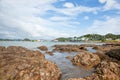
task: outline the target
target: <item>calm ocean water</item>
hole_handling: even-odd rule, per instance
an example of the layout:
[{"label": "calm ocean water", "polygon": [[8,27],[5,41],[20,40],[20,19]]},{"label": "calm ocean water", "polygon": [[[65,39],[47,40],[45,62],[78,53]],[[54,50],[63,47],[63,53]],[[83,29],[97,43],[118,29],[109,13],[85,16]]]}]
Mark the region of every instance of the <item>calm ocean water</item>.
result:
[{"label": "calm ocean water", "polygon": [[[62,80],[67,80],[69,78],[74,78],[85,77],[92,74],[94,71],[94,69],[93,68],[89,70],[87,70],[81,67],[73,65],[71,61],[65,58],[68,56],[71,56],[72,57],[76,55],[78,53],[66,53],[54,52],[54,54],[55,55],[51,56],[47,54],[44,53],[46,52],[41,52],[44,54],[45,54],[46,59],[47,59],[56,63],[61,70],[62,72]],[[37,42],[21,41],[0,41],[0,46],[7,46],[5,47],[10,46],[21,46],[25,47],[29,49],[35,50],[39,50],[36,48],[42,45],[44,45],[48,47],[50,52],[50,49],[51,51],[53,47],[52,46],[56,44],[61,44],[59,45],[64,44],[78,44],[76,45],[85,44],[93,44],[100,45],[104,43],[91,43],[75,42]],[[95,50],[94,50],[90,47],[87,48],[87,49],[92,52],[95,52]]]},{"label": "calm ocean water", "polygon": [[31,49],[35,48],[39,46],[44,45],[48,47],[50,47],[56,44],[78,44],[76,45],[83,44],[95,44],[100,45],[104,43],[92,43],[94,42],[89,43],[85,42],[87,43],[83,42],[37,42],[23,41],[0,41],[0,46],[7,46],[5,47],[10,46],[21,46]]}]

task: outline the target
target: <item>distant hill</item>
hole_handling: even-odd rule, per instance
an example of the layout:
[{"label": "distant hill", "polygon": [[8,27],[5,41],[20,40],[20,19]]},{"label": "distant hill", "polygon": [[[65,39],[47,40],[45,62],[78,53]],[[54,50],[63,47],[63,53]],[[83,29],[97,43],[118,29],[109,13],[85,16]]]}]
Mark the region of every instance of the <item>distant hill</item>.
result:
[{"label": "distant hill", "polygon": [[76,37],[77,36],[73,37],[66,38],[64,37],[57,38],[54,40],[62,42],[71,41],[69,42],[75,41],[73,42],[78,41],[102,41],[102,42],[110,40],[120,40],[120,35],[116,35],[111,33],[109,33],[105,35],[95,34],[87,34],[82,36]]}]

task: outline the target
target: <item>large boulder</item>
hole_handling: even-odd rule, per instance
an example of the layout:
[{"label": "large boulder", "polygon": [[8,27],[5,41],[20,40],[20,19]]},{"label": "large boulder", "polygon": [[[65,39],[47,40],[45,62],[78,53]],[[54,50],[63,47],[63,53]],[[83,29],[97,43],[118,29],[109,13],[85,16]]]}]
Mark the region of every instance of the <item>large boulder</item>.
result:
[{"label": "large boulder", "polygon": [[95,68],[95,72],[91,75],[84,78],[71,78],[67,80],[120,80],[120,46],[117,42],[117,44],[106,44],[99,46],[94,46],[94,50],[95,49],[98,51],[94,53],[94,54],[98,55],[101,60],[101,61]]},{"label": "large boulder", "polygon": [[0,46],[0,51],[4,51],[5,49],[5,47],[4,46]]},{"label": "large boulder", "polygon": [[9,46],[5,49],[8,51],[12,51],[17,52],[17,51],[24,52],[28,50],[27,48],[19,46]]},{"label": "large boulder", "polygon": [[67,80],[120,80],[120,65],[118,65],[118,64],[114,62],[109,62],[103,61],[97,66],[96,71],[96,72],[91,75],[84,78],[71,78]]},{"label": "large boulder", "polygon": [[45,46],[41,46],[37,48],[41,50],[43,51],[47,51],[49,49]]},{"label": "large boulder", "polygon": [[118,63],[112,62],[108,62],[105,61],[101,62],[97,68],[96,73],[100,79],[101,80],[120,80],[120,65],[116,64]]},{"label": "large boulder", "polygon": [[108,55],[110,57],[114,58],[118,60],[120,60],[120,49],[115,49],[111,50],[105,54]]},{"label": "large boulder", "polygon": [[66,52],[78,52],[82,50],[87,50],[84,46],[76,45],[54,45],[55,49],[53,51]]},{"label": "large boulder", "polygon": [[4,51],[0,51],[0,80],[60,80],[61,75],[61,71],[59,69],[56,64],[50,61],[46,60],[44,56],[41,52],[37,51],[28,50],[28,49],[24,51],[17,50],[17,52],[15,48],[18,48],[16,47],[13,48],[13,47],[8,49],[8,48]]},{"label": "large boulder", "polygon": [[72,60],[72,63],[76,65],[81,66],[88,68],[90,68],[96,66],[99,62],[100,64],[100,59],[97,55],[87,51],[83,51],[85,52],[81,52],[74,56]]},{"label": "large boulder", "polygon": [[102,45],[93,47],[93,49],[99,50],[102,51],[107,52],[113,49],[120,49],[120,48],[119,44],[114,44],[116,45],[112,44],[104,44]]}]

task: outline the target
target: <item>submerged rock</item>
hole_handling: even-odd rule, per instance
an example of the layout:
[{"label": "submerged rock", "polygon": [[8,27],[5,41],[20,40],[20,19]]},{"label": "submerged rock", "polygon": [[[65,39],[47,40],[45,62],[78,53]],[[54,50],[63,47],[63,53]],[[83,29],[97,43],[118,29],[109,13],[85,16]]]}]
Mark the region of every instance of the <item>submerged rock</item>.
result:
[{"label": "submerged rock", "polygon": [[[55,63],[52,62],[45,59],[44,55],[40,52],[38,51],[34,51],[23,48],[24,47],[19,48],[14,46],[15,47],[9,47],[5,49],[7,50],[3,51],[0,51],[0,80],[60,80],[61,76],[61,72]],[[21,49],[24,50],[26,51],[21,51]]]},{"label": "submerged rock", "polygon": [[43,51],[47,51],[49,49],[45,46],[41,46],[37,48],[41,50]]},{"label": "submerged rock", "polygon": [[73,60],[72,58],[72,63],[76,65],[81,66],[88,68],[89,68],[93,67],[100,63],[100,59],[97,55],[90,52],[84,51],[85,52],[81,52],[74,56]]}]

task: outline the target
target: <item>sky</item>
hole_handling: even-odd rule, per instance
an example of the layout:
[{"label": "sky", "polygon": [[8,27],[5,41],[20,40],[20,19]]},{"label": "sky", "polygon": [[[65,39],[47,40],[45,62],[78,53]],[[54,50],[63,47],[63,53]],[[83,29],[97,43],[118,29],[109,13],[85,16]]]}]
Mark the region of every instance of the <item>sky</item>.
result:
[{"label": "sky", "polygon": [[67,37],[80,36],[86,34],[99,34],[104,35],[108,33],[119,34],[120,34],[120,0],[0,0],[0,38],[20,39],[26,38],[35,39],[53,39],[59,37]]}]

